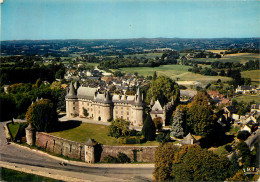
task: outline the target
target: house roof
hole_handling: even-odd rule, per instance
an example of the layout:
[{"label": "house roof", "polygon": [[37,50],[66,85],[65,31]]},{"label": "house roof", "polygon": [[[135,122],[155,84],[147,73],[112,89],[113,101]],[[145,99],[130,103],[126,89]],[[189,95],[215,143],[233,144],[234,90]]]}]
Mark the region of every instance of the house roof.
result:
[{"label": "house roof", "polygon": [[198,141],[190,134],[192,133],[190,133],[185,137],[184,137],[182,141],[180,143],[184,145],[188,145],[193,144]]},{"label": "house roof", "polygon": [[252,88],[252,87],[245,85],[241,85],[243,86],[239,86],[238,89],[241,90],[251,90]]},{"label": "house roof", "polygon": [[237,111],[236,107],[234,106],[227,106],[226,108],[229,112],[234,113],[238,112]]},{"label": "house roof", "polygon": [[159,101],[157,100],[156,100],[152,108],[152,111],[162,111],[163,109]]},{"label": "house roof", "polygon": [[197,91],[191,90],[180,90],[180,96],[185,96],[192,97],[196,95],[197,93]]}]

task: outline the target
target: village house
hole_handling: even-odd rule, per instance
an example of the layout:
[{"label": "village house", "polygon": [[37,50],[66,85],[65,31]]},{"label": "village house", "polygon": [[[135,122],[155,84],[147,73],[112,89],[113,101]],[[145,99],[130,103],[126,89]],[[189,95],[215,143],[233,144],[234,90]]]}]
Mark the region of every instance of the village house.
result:
[{"label": "village house", "polygon": [[235,91],[235,93],[239,93],[248,94],[252,92],[255,92],[255,89],[253,87],[245,85],[241,85],[243,86],[238,86]]}]

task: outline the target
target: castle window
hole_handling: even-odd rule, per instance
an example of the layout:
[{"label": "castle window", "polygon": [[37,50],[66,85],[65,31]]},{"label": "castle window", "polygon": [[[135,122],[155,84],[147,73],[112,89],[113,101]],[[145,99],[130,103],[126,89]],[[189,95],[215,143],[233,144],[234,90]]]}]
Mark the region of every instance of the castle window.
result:
[{"label": "castle window", "polygon": [[127,117],[127,120],[129,120],[129,117]]},{"label": "castle window", "polygon": [[121,111],[121,115],[123,115],[123,111]]},{"label": "castle window", "polygon": [[118,114],[118,111],[116,111],[116,114]]},{"label": "castle window", "polygon": [[123,109],[123,107],[120,108]]},{"label": "castle window", "polygon": [[73,107],[73,110],[75,110],[75,107]]},{"label": "castle window", "polygon": [[127,115],[129,115],[129,112],[127,112]]},{"label": "castle window", "polygon": [[121,116],[121,119],[123,119],[123,116]]},{"label": "castle window", "polygon": [[75,104],[75,102],[72,103]]}]

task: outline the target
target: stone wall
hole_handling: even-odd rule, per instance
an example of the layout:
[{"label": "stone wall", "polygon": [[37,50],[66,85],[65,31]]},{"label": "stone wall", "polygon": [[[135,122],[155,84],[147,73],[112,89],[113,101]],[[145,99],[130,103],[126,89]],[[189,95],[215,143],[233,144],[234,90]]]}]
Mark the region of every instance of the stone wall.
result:
[{"label": "stone wall", "polygon": [[80,159],[83,161],[90,158],[94,157],[95,158],[95,162],[103,161],[106,156],[110,155],[116,157],[117,157],[118,153],[120,152],[126,154],[131,160],[131,162],[154,162],[156,146],[116,146],[100,145],[96,145],[94,151],[95,154],[92,156],[91,152],[87,152],[87,155],[91,155],[86,158],[85,155],[85,144],[75,142],[58,137],[50,135],[46,133],[40,132],[36,132],[36,146],[38,146],[48,151],[74,159]]},{"label": "stone wall", "polygon": [[145,146],[140,147],[138,146],[112,146],[102,145],[101,160],[102,162],[104,158],[105,157],[109,155],[116,157],[119,152],[126,154],[131,160],[131,162],[154,162],[155,158],[155,151],[157,147],[158,146],[149,146],[151,147]]},{"label": "stone wall", "polygon": [[66,156],[73,159],[80,159],[84,161],[85,159],[84,144],[75,142],[58,137],[50,135],[46,133],[40,132],[36,132],[36,146],[38,146],[48,151],[61,155]]}]

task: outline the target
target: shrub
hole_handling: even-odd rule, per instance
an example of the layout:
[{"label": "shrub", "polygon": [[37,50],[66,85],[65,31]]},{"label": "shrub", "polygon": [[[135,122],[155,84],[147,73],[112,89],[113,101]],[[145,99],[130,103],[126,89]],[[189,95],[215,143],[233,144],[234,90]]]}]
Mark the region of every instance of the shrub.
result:
[{"label": "shrub", "polygon": [[157,135],[156,140],[158,142],[163,142],[161,143],[170,142],[171,141],[170,134],[171,133],[159,133],[161,134]]},{"label": "shrub", "polygon": [[226,145],[225,148],[228,152],[231,152],[233,150],[231,145]]},{"label": "shrub", "polygon": [[239,131],[237,137],[238,139],[242,140],[246,140],[250,135],[251,134],[247,131]]},{"label": "shrub", "polygon": [[117,162],[120,163],[129,163],[132,161],[130,159],[126,154],[119,152],[117,156]]},{"label": "shrub", "polygon": [[118,143],[121,144],[140,144],[146,142],[146,139],[142,136],[132,136],[130,137],[122,137],[118,138]]},{"label": "shrub", "polygon": [[104,158],[104,162],[109,163],[117,163],[117,158],[109,155],[105,157]]},{"label": "shrub", "polygon": [[130,122],[123,119],[117,119],[113,121],[112,121],[110,126],[109,127],[109,132],[110,136],[112,136],[116,138],[127,136],[129,136],[130,132],[129,126],[130,124]]}]

